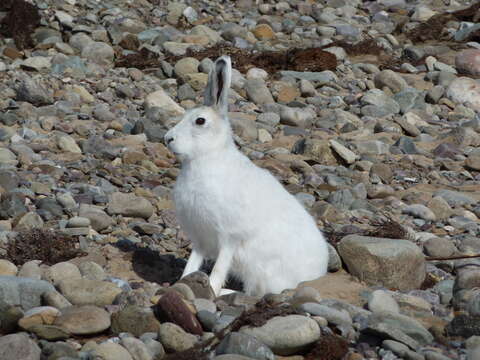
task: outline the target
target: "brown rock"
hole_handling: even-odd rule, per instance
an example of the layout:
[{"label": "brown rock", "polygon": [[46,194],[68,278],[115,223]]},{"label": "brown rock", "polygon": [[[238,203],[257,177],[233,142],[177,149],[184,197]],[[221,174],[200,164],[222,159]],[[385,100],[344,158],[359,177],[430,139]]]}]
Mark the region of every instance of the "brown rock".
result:
[{"label": "brown rock", "polygon": [[280,89],[277,97],[277,101],[280,102],[286,103],[290,102],[294,100],[301,95],[299,89],[294,86],[288,85],[282,85]]},{"label": "brown rock", "polygon": [[210,284],[208,275],[200,271],[198,271],[193,273],[189,274],[181,279],[176,283],[182,283],[188,285],[193,292],[196,298],[201,298],[211,300],[215,300],[215,294]]},{"label": "brown rock", "polygon": [[73,306],[62,310],[61,315],[57,317],[54,324],[75,335],[82,335],[95,334],[103,331],[109,328],[111,323],[110,316],[106,311],[98,307],[86,305],[88,306]]},{"label": "brown rock", "polygon": [[258,40],[269,40],[274,38],[275,34],[271,27],[267,24],[258,24],[252,32]]},{"label": "brown rock", "polygon": [[375,174],[379,176],[381,180],[385,183],[389,183],[392,181],[393,177],[393,173],[390,166],[386,164],[380,163],[376,163],[371,167],[370,172],[371,174]]},{"label": "brown rock", "polygon": [[480,49],[468,49],[460,52],[456,55],[455,59],[455,63],[456,67],[459,72],[464,74],[476,76],[480,76]]},{"label": "brown rock", "polygon": [[470,156],[465,162],[465,167],[470,170],[479,171],[480,171],[480,156],[476,155],[478,156]]},{"label": "brown rock", "polygon": [[203,331],[201,326],[195,315],[191,312],[178,293],[174,291],[167,291],[160,299],[154,308],[154,312],[157,318],[162,322],[168,322],[176,324],[181,327],[187,332],[198,335],[202,335]]}]

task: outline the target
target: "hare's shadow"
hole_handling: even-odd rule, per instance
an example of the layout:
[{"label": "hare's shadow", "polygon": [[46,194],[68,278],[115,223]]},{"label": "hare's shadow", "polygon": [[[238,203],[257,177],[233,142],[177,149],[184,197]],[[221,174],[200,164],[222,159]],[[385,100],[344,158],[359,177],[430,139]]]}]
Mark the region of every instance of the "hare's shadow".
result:
[{"label": "hare's shadow", "polygon": [[[128,248],[120,247],[121,250],[127,252],[133,252],[131,260],[133,269],[136,274],[143,279],[150,282],[154,282],[160,284],[168,283],[172,284],[179,280],[186,265],[187,261],[172,254],[161,254],[158,252],[145,247],[132,246]],[[243,287],[242,283],[236,279],[230,277],[225,287],[235,290],[241,291]],[[213,267],[214,263],[210,261],[205,261],[200,271],[210,274]]]}]

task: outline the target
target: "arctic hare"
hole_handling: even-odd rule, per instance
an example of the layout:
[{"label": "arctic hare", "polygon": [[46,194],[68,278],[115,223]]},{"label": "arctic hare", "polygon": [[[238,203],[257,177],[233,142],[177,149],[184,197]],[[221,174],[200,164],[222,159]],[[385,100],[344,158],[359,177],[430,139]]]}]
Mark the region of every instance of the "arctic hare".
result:
[{"label": "arctic hare", "polygon": [[228,117],[228,96],[231,80],[231,61],[229,56],[222,56],[216,60],[210,73],[204,96],[204,105],[187,111],[182,120],[165,135],[165,143],[183,164],[176,182],[173,194],[177,217],[181,227],[191,239],[193,250],[183,273],[182,277],[199,269],[204,259],[216,260],[209,281],[218,296],[229,273],[243,281],[245,293],[253,295],[262,295],[266,293],[277,293],[287,288],[295,288],[299,282],[315,279],[325,274],[327,270],[328,256],[327,244],[313,219],[299,202],[267,171],[258,167],[239,151],[235,145]]}]

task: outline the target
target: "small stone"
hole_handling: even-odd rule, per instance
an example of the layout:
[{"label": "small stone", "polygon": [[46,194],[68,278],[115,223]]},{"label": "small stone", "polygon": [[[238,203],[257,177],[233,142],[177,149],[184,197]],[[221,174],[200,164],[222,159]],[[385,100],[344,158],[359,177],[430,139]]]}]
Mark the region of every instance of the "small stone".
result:
[{"label": "small stone", "polygon": [[128,305],[119,311],[112,314],[112,322],[111,329],[114,334],[119,334],[123,332],[127,332],[137,337],[138,337],[147,332],[158,332],[161,323],[155,318],[152,308],[146,308],[135,305]]},{"label": "small stone", "polygon": [[455,62],[456,68],[460,73],[476,77],[480,76],[480,49],[468,49],[459,52],[455,58]]},{"label": "small stone", "polygon": [[389,88],[393,93],[397,93],[402,90],[408,87],[407,82],[399,75],[391,70],[384,70],[375,75],[374,80],[375,86],[380,89],[383,89],[383,87]]},{"label": "small stone", "polygon": [[368,302],[368,309],[374,313],[379,313],[387,311],[388,312],[399,313],[400,311],[399,306],[395,300],[390,294],[385,291],[381,290],[375,290],[370,294]]},{"label": "small stone", "polygon": [[153,360],[153,355],[148,348],[145,343],[140,340],[130,336],[121,338],[121,344],[130,354],[134,360]]},{"label": "small stone", "polygon": [[102,343],[94,348],[93,351],[94,356],[99,358],[103,360],[133,360],[133,359],[129,352],[125,348],[120,345],[116,343],[107,341]]},{"label": "small stone", "polygon": [[98,307],[88,305],[86,306],[74,306],[67,308],[61,310],[61,314],[57,317],[54,324],[75,335],[87,335],[99,333],[109,328],[111,323],[110,320],[110,315],[104,310]]},{"label": "small stone", "polygon": [[168,112],[172,116],[177,116],[182,115],[186,111],[167,95],[167,93],[162,89],[161,89],[147,95],[145,99],[145,103],[144,105],[147,110],[154,107],[159,107],[163,109]]},{"label": "small stone", "polygon": [[429,208],[424,205],[420,204],[414,204],[408,206],[403,209],[402,208],[402,213],[410,215],[419,218],[429,221],[435,221],[436,217],[434,213]]},{"label": "small stone", "polygon": [[245,87],[248,98],[256,104],[259,105],[267,104],[275,102],[270,91],[263,80],[254,78],[256,79],[250,79],[246,81]]},{"label": "small stone", "polygon": [[271,350],[264,344],[259,341],[254,337],[244,334],[236,332],[232,332],[227,335],[216,348],[216,355],[229,354],[236,354],[246,356],[246,357],[261,360],[275,360],[275,356]]},{"label": "small stone", "polygon": [[319,326],[315,320],[304,316],[296,315],[289,315],[284,317],[275,317],[267,321],[265,325],[256,328],[247,326],[240,329],[240,333],[246,334],[256,338],[267,346],[277,355],[285,356],[294,354],[304,349],[321,338],[321,334]]},{"label": "small stone", "polygon": [[131,193],[126,193],[116,192],[111,194],[109,200],[109,204],[107,210],[110,214],[118,214],[129,217],[136,217],[148,219],[154,213],[154,209],[151,203],[146,199],[142,197],[139,197]]},{"label": "small stone", "polygon": [[160,341],[167,351],[175,352],[182,351],[186,350],[194,346],[197,342],[197,337],[184,331],[181,327],[173,323],[166,322],[160,325],[159,334],[159,339]]},{"label": "small stone", "polygon": [[435,237],[428,240],[423,244],[425,252],[428,256],[439,257],[447,257],[453,255],[456,250],[455,246],[450,240],[443,238],[439,238]]},{"label": "small stone", "polygon": [[0,276],[13,276],[17,275],[18,270],[16,266],[11,262],[7,260],[1,259],[0,260]]},{"label": "small stone", "polygon": [[109,45],[105,43],[101,42],[91,42],[84,47],[82,51],[82,57],[88,59],[89,61],[104,67],[109,68],[113,66],[113,62],[115,53],[113,48]]},{"label": "small stone", "polygon": [[350,150],[340,143],[334,140],[330,140],[330,144],[337,154],[349,164],[350,164],[354,163],[357,158],[357,156],[354,152]]},{"label": "small stone", "polygon": [[270,40],[274,38],[275,34],[272,29],[268,24],[259,24],[253,29],[253,33],[257,39],[262,41],[265,40]]},{"label": "small stone", "polygon": [[18,321],[18,325],[23,329],[28,330],[35,325],[49,325],[53,324],[56,318],[60,313],[59,309],[49,306],[44,306],[40,307],[36,307],[29,310],[25,312],[22,318]]},{"label": "small stone", "polygon": [[210,284],[209,278],[207,274],[202,272],[198,271],[197,272],[191,273],[187,275],[178,281],[178,283],[183,283],[189,286],[189,287],[194,293],[196,298],[200,298],[210,300],[214,300],[216,297]]},{"label": "small stone", "polygon": [[69,152],[81,154],[83,152],[82,151],[73,138],[67,135],[63,135],[58,137],[58,145],[61,150]]},{"label": "small stone", "polygon": [[453,101],[460,104],[463,104],[470,107],[476,111],[480,111],[480,82],[470,78],[466,77],[459,77],[452,81],[448,87],[446,92],[446,96]]},{"label": "small stone", "polygon": [[30,103],[36,106],[49,105],[53,103],[54,99],[51,91],[47,90],[43,85],[29,78],[25,78],[20,84],[17,89],[16,98],[17,101],[25,101]]},{"label": "small stone", "polygon": [[202,335],[203,331],[201,326],[197,319],[179,295],[174,291],[167,291],[159,300],[154,309],[155,314],[158,319],[163,322],[168,322],[176,324],[182,327],[186,331],[193,334]]},{"label": "small stone", "polygon": [[62,281],[68,279],[73,281],[81,279],[81,274],[78,268],[75,264],[68,262],[61,262],[51,266],[44,271],[43,278],[56,286]]},{"label": "small stone", "polygon": [[12,334],[0,337],[0,359],[5,360],[39,360],[41,355],[41,350],[35,342],[31,339],[29,337],[27,333],[19,333],[15,334]]}]

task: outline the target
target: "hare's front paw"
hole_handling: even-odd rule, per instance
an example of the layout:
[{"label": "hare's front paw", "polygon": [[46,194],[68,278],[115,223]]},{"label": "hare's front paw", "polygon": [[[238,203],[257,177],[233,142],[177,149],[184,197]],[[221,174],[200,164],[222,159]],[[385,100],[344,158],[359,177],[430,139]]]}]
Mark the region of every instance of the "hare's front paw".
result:
[{"label": "hare's front paw", "polygon": [[224,288],[222,288],[219,293],[219,296],[228,295],[236,292],[235,290]]}]

